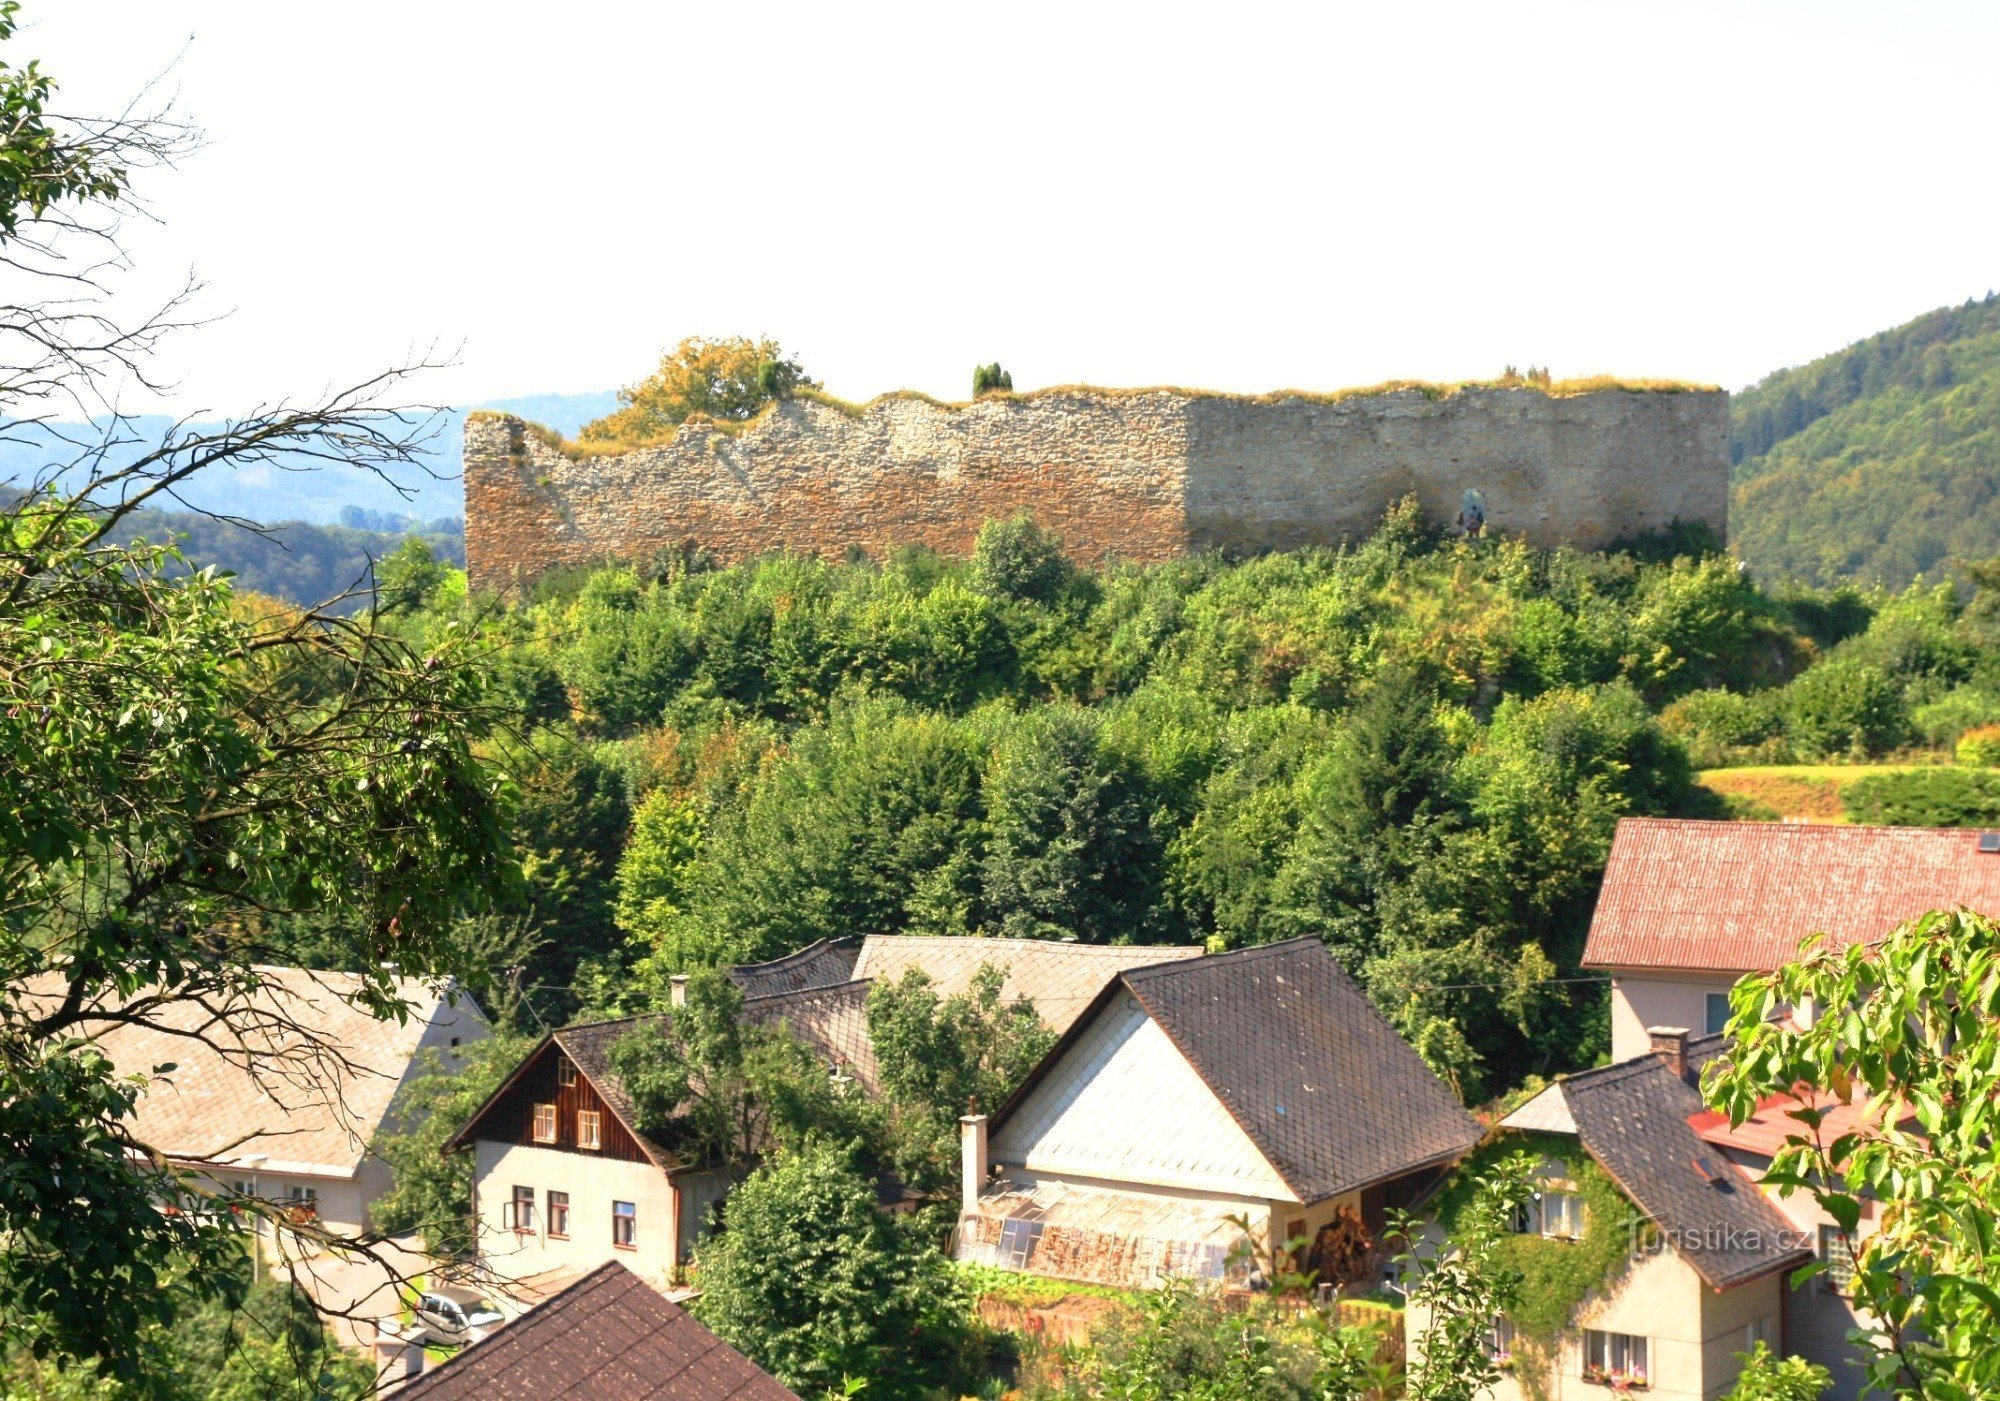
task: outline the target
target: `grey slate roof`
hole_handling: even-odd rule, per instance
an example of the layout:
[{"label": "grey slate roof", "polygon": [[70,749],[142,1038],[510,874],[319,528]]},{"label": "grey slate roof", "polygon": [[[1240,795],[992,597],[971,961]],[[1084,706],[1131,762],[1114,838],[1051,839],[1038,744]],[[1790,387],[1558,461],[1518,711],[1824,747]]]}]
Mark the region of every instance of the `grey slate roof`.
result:
[{"label": "grey slate roof", "polygon": [[852,1075],[869,1094],[880,1093],[879,1073],[866,1018],[866,999],[871,984],[864,980],[853,980],[831,986],[813,987],[744,1000],[743,1013],[746,1022],[765,1025],[782,1022],[825,1061]]},{"label": "grey slate roof", "polygon": [[[1704,1109],[1700,1092],[1653,1054],[1567,1077],[1559,1082],[1583,1145],[1632,1201],[1676,1244],[1677,1252],[1709,1284],[1718,1289],[1745,1282],[1811,1258],[1811,1247],[1791,1244],[1794,1232],[1788,1220],[1721,1152],[1701,1140],[1687,1120]],[[1691,1076],[1725,1048],[1723,1036],[1695,1038],[1687,1044]]]},{"label": "grey slate roof", "polygon": [[567,1397],[614,1401],[799,1401],[794,1394],[614,1259],[405,1387],[398,1395],[416,1401],[541,1401]]},{"label": "grey slate roof", "polygon": [[844,983],[856,978],[855,967],[860,950],[851,939],[831,940],[824,939],[779,958],[760,963],[736,965],[727,970],[727,975],[742,991],[746,999],[763,997]]},{"label": "grey slate roof", "polygon": [[1457,1157],[1478,1144],[1482,1129],[1368,1000],[1318,940],[1308,937],[1231,953],[1122,971],[995,1117],[994,1133],[1121,987],[1130,991],[1224,1104],[1291,1190],[1304,1202],[1314,1202]]}]

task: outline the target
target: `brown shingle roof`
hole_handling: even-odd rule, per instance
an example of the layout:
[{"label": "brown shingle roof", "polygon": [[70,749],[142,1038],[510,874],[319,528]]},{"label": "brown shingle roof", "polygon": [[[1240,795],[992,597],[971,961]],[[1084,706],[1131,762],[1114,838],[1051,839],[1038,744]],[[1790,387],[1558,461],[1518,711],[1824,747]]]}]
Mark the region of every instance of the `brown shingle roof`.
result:
[{"label": "brown shingle roof", "polygon": [[[1810,1258],[1811,1247],[1799,1244],[1790,1223],[1727,1158],[1703,1142],[1689,1121],[1704,1109],[1700,1093],[1656,1056],[1648,1055],[1565,1078],[1558,1083],[1583,1145],[1707,1283],[1718,1289],[1743,1283]],[[1723,1038],[1716,1036],[1689,1041],[1691,1075],[1723,1049]]]},{"label": "brown shingle roof", "polygon": [[[1126,970],[1101,994],[1091,1014],[1109,1003],[1116,987],[1126,988],[1161,1027],[1301,1201],[1314,1202],[1456,1157],[1479,1142],[1481,1128],[1360,991],[1318,939],[1307,937],[1212,957]],[[994,1135],[1088,1025],[1085,1015],[993,1118]]]},{"label": "brown shingle roof", "polygon": [[406,1387],[398,1395],[417,1401],[538,1401],[564,1397],[618,1401],[799,1401],[790,1391],[614,1259]]},{"label": "brown shingle roof", "polygon": [[1924,911],[1965,905],[1987,914],[2000,913],[2000,853],[1980,853],[1978,830],[1901,828],[1628,818],[1618,824],[1582,962],[1588,967],[1684,969],[1734,973],[1768,971],[1792,959],[1807,936],[1825,931],[1844,942],[1874,941]]},{"label": "brown shingle roof", "polygon": [[853,977],[894,983],[910,968],[919,968],[931,978],[941,998],[964,994],[983,965],[991,964],[1006,971],[1003,998],[1028,997],[1045,1023],[1058,1034],[1065,1033],[1098,994],[1124,970],[1178,960],[1200,958],[1201,946],[1108,946],[1033,939],[971,937],[871,935],[864,939]]},{"label": "brown shingle roof", "polygon": [[727,976],[743,991],[745,998],[757,998],[839,984],[853,980],[859,951],[852,939],[830,940],[823,939],[785,956],[761,963],[736,965],[727,970]]},{"label": "brown shingle roof", "polygon": [[871,984],[860,979],[826,987],[817,987],[744,1000],[743,1019],[754,1024],[783,1023],[825,1061],[853,1076],[869,1094],[880,1093],[879,1073],[866,1017],[866,997]]},{"label": "brown shingle roof", "polygon": [[[396,994],[413,1007],[405,1021],[377,1019],[351,1000],[367,980],[359,974],[259,966],[262,989],[250,995],[169,1002],[147,1013],[151,1026],[87,1019],[74,1030],[108,1055],[121,1076],[149,1075],[157,1065],[174,1065],[139,1097],[131,1123],[137,1139],[181,1161],[227,1162],[262,1153],[261,1171],[347,1177],[356,1174],[434,1017],[465,1016],[469,1035],[484,1027],[470,996],[460,992],[453,1008],[445,991],[408,978],[395,980]],[[60,996],[61,982],[51,974],[31,980],[11,994],[28,1004]],[[122,1002],[96,1004],[112,1011]]]}]

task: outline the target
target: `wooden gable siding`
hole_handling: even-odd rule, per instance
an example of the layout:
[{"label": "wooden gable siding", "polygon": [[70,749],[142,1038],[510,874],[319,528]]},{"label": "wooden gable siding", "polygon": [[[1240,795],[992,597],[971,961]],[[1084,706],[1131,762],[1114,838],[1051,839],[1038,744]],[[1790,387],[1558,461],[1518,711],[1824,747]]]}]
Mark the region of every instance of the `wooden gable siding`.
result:
[{"label": "wooden gable siding", "polygon": [[[652,1161],[595,1090],[587,1076],[578,1069],[573,1086],[564,1087],[558,1084],[558,1066],[567,1059],[559,1046],[550,1044],[527,1066],[511,1087],[486,1110],[476,1135],[481,1139],[574,1152],[584,1155],[634,1162]],[[600,1149],[580,1149],[577,1140],[577,1112],[594,1111],[600,1115]],[[536,1104],[556,1104],[557,1136],[554,1143],[538,1142],[534,1135],[534,1109]]]},{"label": "wooden gable siding", "polygon": [[1297,1200],[1265,1157],[1172,1041],[1129,992],[1122,992],[1100,1008],[1094,1020],[1013,1111],[989,1145],[994,1161],[1034,1171],[1193,1191],[1239,1194],[1263,1200]]}]

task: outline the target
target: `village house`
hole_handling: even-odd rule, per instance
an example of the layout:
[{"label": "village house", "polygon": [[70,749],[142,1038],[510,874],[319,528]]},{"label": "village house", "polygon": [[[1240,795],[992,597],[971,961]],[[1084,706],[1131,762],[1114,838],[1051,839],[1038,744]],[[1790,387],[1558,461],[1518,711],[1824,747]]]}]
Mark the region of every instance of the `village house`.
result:
[{"label": "village house", "polygon": [[[1769,971],[1796,957],[1802,940],[1824,931],[1843,944],[1880,940],[1900,924],[1930,910],[1966,906],[1983,913],[2000,912],[2000,833],[1975,830],[1627,819],[1620,822],[1582,963],[1612,973],[1613,1061],[1629,1060],[1688,1028],[1719,1032],[1729,1017],[1728,992],[1742,974]],[[1869,1201],[1851,1240],[1804,1190],[1785,1194],[1766,1187],[1765,1198],[1829,1268],[1803,1288],[1789,1293],[1782,1331],[1786,1348],[1833,1371],[1833,1401],[1852,1401],[1863,1386],[1847,1334],[1868,1322],[1846,1294],[1853,1249],[1877,1228],[1877,1206]],[[1801,1102],[1789,1095],[1766,1101],[1751,1120],[1733,1130],[1720,1114],[1704,1112],[1690,1120],[1691,1131],[1735,1170],[1757,1179],[1799,1122],[1788,1116]],[[1859,1107],[1809,1090],[1805,1097],[1840,1130],[1866,1130]],[[1816,1009],[1799,1006],[1783,1013],[1808,1025]]]},{"label": "village house", "polygon": [[[298,1220],[350,1237],[372,1229],[371,1205],[393,1187],[393,1170],[372,1148],[379,1133],[406,1127],[402,1090],[431,1067],[454,1069],[459,1048],[490,1034],[483,1016],[467,992],[399,977],[394,993],[411,1008],[404,1021],[377,1018],[354,1000],[365,981],[361,974],[259,966],[260,991],[243,998],[172,1001],[149,1011],[145,1023],[114,1020],[107,1004],[103,1020],[87,1017],[75,1030],[110,1058],[119,1075],[152,1077],[129,1122],[132,1136],[219,1191],[282,1203]],[[54,998],[61,985],[47,975],[22,990],[23,998]],[[152,1078],[161,1064],[174,1068]]]},{"label": "village house", "polygon": [[[676,1280],[736,1179],[732,1172],[684,1160],[669,1144],[645,1132],[611,1062],[611,1048],[646,1019],[628,1018],[567,1028],[546,1036],[455,1136],[447,1151],[472,1151],[480,1274],[515,1304],[532,1302],[611,1258],[662,1287]],[[1049,941],[961,938],[932,940],[870,937],[859,944],[825,940],[775,960],[727,970],[744,995],[743,1017],[761,1026],[781,1023],[812,1048],[831,1075],[850,1079],[866,1094],[880,1089],[866,1018],[868,967],[891,980],[914,966],[929,975],[941,996],[964,992],[981,967],[991,964],[1007,975],[1003,995],[1021,994],[1067,1018],[1122,968],[1163,958],[1198,957],[1199,948],[1099,948]],[[684,994],[685,978],[674,979],[675,1001]]]},{"label": "village house", "polygon": [[[1508,1318],[1495,1319],[1487,1346],[1506,1371],[1494,1401],[1601,1401],[1614,1390],[1642,1389],[1660,1401],[1709,1401],[1732,1386],[1742,1367],[1737,1357],[1760,1341],[1782,1353],[1790,1305],[1787,1274],[1812,1259],[1811,1236],[1798,1230],[1723,1153],[1704,1141],[1690,1122],[1704,1112],[1697,1084],[1701,1066],[1724,1049],[1723,1039],[1663,1032],[1657,1048],[1635,1059],[1559,1079],[1500,1122],[1502,1137],[1539,1156],[1535,1199],[1516,1219],[1516,1229],[1543,1238],[1550,1250],[1583,1251],[1585,1237],[1607,1230],[1620,1239],[1622,1262],[1582,1300],[1566,1330],[1551,1338],[1529,1338]],[[1600,1222],[1578,1181],[1586,1161],[1602,1170],[1615,1190],[1620,1219]],[[1406,1337],[1413,1357],[1429,1322],[1422,1307],[1413,1305],[1406,1318]]]},{"label": "village house", "polygon": [[1612,977],[1612,1060],[1617,1063],[1648,1052],[1651,1027],[1684,1027],[1699,1035],[1721,1031],[1729,1015],[1728,992],[1742,974],[1769,972],[1794,959],[1804,938],[1824,932],[1843,942],[1876,941],[1917,914],[1964,905],[1986,913],[2000,912],[2000,834],[1973,830],[1626,818],[1617,827],[1581,964]]},{"label": "village house", "polygon": [[990,1119],[964,1119],[962,1209],[954,1250],[959,1259],[1029,1273],[1130,1287],[1155,1287],[1168,1277],[1249,1282],[1283,1244],[1302,1239],[1305,1266],[1366,1281],[1380,1270],[1378,1246],[1388,1210],[1409,1205],[1480,1138],[1480,1128],[1315,939],[1304,938],[1222,955],[1123,970],[1098,993],[1031,1076]]},{"label": "village house", "polygon": [[[799,1401],[795,1394],[711,1332],[696,1318],[616,1260],[599,1265],[510,1323],[397,1390],[400,1374],[384,1378],[401,1401],[542,1401],[558,1397],[587,1397],[597,1401],[640,1401],[644,1398],[669,1398],[673,1401]],[[410,1349],[410,1361],[421,1368],[422,1350]]]}]

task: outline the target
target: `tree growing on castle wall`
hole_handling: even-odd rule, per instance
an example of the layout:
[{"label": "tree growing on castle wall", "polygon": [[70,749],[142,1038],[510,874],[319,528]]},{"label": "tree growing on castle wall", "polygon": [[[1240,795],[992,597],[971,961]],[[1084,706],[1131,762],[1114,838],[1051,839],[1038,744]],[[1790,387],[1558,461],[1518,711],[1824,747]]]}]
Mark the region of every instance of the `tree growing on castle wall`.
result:
[{"label": "tree growing on castle wall", "polygon": [[973,399],[977,399],[991,392],[1011,392],[1014,387],[1012,375],[997,362],[990,364],[983,364],[975,367],[973,382]]},{"label": "tree growing on castle wall", "polygon": [[661,437],[697,414],[718,420],[741,421],[754,417],[767,404],[803,388],[820,388],[797,359],[787,355],[775,339],[687,337],[663,357],[653,375],[619,391],[620,410],[585,426],[579,435],[584,442],[631,443]]}]

